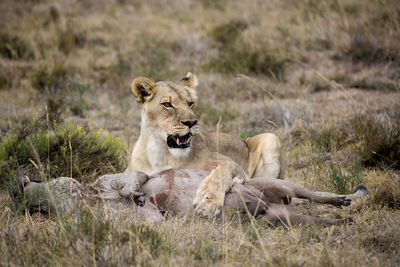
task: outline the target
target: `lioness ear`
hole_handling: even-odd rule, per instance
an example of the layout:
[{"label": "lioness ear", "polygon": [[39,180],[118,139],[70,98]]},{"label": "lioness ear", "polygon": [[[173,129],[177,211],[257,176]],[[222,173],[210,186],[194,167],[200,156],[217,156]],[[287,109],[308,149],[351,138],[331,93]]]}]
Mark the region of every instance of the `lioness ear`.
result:
[{"label": "lioness ear", "polygon": [[154,95],[154,91],[155,83],[151,80],[145,77],[139,77],[135,79],[134,79],[131,85],[131,89],[136,98],[138,103],[142,104],[146,101],[150,100],[153,96]]},{"label": "lioness ear", "polygon": [[189,71],[185,77],[181,79],[180,83],[185,86],[189,87],[193,89],[196,89],[198,85],[198,81],[197,76],[190,72]]}]

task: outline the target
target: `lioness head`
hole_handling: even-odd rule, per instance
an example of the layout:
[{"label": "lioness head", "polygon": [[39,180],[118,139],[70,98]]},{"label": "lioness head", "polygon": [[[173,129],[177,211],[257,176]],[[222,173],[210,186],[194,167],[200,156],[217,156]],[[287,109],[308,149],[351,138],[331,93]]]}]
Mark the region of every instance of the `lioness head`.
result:
[{"label": "lioness head", "polygon": [[153,138],[156,138],[157,146],[161,140],[167,146],[172,155],[177,156],[183,156],[190,150],[191,144],[191,136],[197,132],[197,118],[193,110],[197,99],[196,90],[198,83],[196,76],[189,72],[181,81],[177,82],[161,81],[156,83],[149,79],[144,77],[139,77],[133,80],[131,87],[137,101],[142,107],[142,131],[148,131],[147,134]]}]

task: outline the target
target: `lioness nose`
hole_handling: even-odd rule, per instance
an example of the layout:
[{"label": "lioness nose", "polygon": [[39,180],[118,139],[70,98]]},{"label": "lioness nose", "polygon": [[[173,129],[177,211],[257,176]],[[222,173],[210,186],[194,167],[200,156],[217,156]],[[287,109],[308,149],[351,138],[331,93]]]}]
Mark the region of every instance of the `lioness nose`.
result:
[{"label": "lioness nose", "polygon": [[181,121],[182,124],[188,126],[190,128],[191,128],[195,125],[196,125],[198,121],[196,120],[192,121]]}]

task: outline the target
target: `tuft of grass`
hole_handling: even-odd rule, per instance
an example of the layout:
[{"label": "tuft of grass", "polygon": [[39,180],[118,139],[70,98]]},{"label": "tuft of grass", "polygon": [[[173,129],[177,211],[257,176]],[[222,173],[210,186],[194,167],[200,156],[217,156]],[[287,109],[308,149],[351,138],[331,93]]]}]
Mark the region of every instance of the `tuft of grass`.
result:
[{"label": "tuft of grass", "polygon": [[125,153],[121,142],[110,135],[106,135],[101,131],[93,132],[78,125],[70,125],[72,124],[60,125],[54,123],[52,129],[45,113],[43,115],[21,124],[19,128],[15,129],[5,137],[2,138],[0,145],[0,185],[3,186],[13,181],[16,177],[27,175],[32,178],[44,180],[63,176],[75,178],[81,182],[85,183],[90,182],[100,175],[108,173],[123,172],[126,162]]},{"label": "tuft of grass", "polygon": [[369,190],[369,203],[379,209],[383,207],[394,209],[400,209],[400,192],[398,189],[400,186],[400,174],[390,171],[385,173],[374,172],[372,178],[368,179],[367,186]]},{"label": "tuft of grass", "polygon": [[7,33],[1,33],[0,36],[0,54],[3,58],[12,59],[31,59],[34,57],[34,53],[32,47],[26,42],[17,36],[11,35]]},{"label": "tuft of grass", "polygon": [[356,136],[361,141],[361,145],[358,147],[357,151],[364,165],[368,166],[384,168],[392,168],[400,171],[400,111],[395,111],[391,116],[391,120],[380,120],[370,115],[360,115],[354,118],[351,123]]}]

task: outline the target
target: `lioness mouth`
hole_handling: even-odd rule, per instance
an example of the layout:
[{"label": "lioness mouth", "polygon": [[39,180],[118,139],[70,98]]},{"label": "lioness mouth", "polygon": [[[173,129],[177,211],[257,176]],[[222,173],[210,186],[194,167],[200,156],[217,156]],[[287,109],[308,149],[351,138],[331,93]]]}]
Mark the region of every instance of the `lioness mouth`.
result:
[{"label": "lioness mouth", "polygon": [[190,147],[191,135],[190,133],[187,134],[183,136],[175,135],[168,135],[167,139],[167,143],[168,147],[173,148],[180,148],[182,149]]}]

